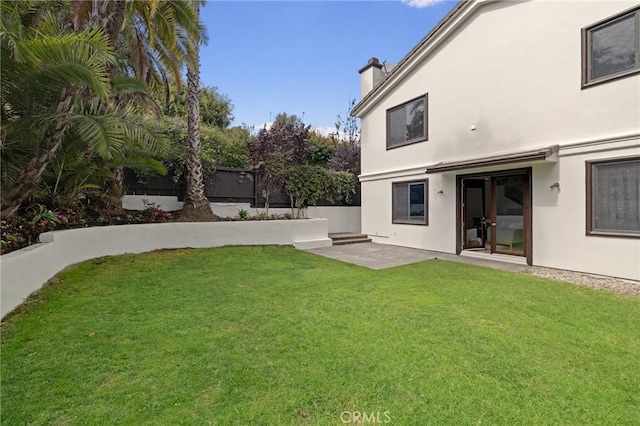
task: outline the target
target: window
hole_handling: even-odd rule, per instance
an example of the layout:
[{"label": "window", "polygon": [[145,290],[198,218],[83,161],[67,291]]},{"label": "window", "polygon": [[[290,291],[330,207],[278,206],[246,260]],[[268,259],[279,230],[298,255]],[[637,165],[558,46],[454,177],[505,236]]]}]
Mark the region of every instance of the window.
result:
[{"label": "window", "polygon": [[587,235],[612,235],[640,237],[640,157],[592,161],[586,163]]},{"label": "window", "polygon": [[640,72],[640,7],[635,7],[633,10],[627,11],[583,29],[583,87]]},{"label": "window", "polygon": [[387,110],[387,149],[427,140],[427,96],[426,94],[400,106]]},{"label": "window", "polygon": [[428,204],[427,200],[428,188],[428,180],[408,182],[393,183],[393,192],[392,197],[393,211],[392,222],[396,223],[426,225],[428,224]]}]

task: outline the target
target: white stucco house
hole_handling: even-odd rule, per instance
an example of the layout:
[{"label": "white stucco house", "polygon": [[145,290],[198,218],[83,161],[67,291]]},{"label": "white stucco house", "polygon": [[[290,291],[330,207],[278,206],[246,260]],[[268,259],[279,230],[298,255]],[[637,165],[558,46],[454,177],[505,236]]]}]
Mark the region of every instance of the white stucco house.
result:
[{"label": "white stucco house", "polygon": [[361,119],[362,193],[362,230],[376,242],[459,254],[508,259],[529,264],[640,280],[640,4],[636,1],[516,1],[472,0],[461,1],[391,70],[373,57],[360,71],[362,98],[352,113]]}]

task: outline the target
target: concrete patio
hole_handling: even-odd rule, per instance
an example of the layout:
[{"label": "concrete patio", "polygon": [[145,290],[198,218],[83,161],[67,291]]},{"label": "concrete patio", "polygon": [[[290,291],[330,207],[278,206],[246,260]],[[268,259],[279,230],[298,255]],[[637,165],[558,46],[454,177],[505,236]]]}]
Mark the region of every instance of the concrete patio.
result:
[{"label": "concrete patio", "polygon": [[308,250],[308,252],[373,269],[384,269],[434,259],[442,259],[457,262],[466,263],[514,272],[522,272],[530,267],[527,265],[497,260],[479,258],[467,256],[462,256],[445,253],[384,244],[370,243],[356,244],[326,247]]}]

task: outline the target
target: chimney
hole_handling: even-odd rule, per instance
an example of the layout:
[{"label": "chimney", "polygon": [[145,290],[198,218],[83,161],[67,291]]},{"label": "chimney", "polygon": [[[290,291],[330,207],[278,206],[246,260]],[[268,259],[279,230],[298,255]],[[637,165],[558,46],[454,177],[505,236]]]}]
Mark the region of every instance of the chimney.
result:
[{"label": "chimney", "polygon": [[381,82],[385,77],[385,75],[382,69],[383,65],[379,63],[378,59],[374,57],[370,58],[365,66],[359,70],[360,75],[361,89],[361,98],[363,98]]}]

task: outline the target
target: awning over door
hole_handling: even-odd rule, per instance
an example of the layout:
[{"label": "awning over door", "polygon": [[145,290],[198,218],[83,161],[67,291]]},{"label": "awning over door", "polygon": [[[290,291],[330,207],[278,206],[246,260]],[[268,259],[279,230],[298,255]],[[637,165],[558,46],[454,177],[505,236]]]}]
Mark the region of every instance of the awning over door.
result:
[{"label": "awning over door", "polygon": [[553,146],[531,150],[521,151],[497,155],[450,162],[441,162],[427,167],[426,173],[437,173],[483,167],[535,161],[557,161],[558,144]]}]

